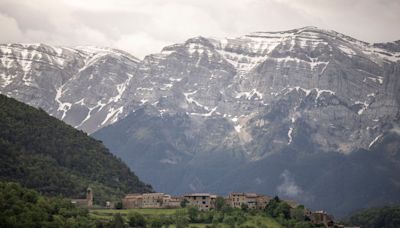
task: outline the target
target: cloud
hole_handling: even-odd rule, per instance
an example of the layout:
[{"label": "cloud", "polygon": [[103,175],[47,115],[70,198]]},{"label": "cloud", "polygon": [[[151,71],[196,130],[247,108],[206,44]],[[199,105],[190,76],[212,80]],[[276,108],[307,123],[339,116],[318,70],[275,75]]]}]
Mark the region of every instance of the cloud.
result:
[{"label": "cloud", "polygon": [[359,39],[370,42],[381,42],[399,40],[400,38],[400,30],[396,27],[400,21],[400,1],[394,0],[370,0],[366,1],[358,0],[344,0],[326,1],[304,0],[298,0],[294,1],[290,0],[279,0],[279,1],[301,12],[308,18],[313,17],[315,20],[317,25],[324,28],[336,30]]},{"label": "cloud", "polygon": [[277,190],[280,195],[283,195],[291,198],[295,198],[303,194],[303,190],[297,185],[296,184],[291,174],[288,170],[284,170],[281,174],[280,176],[283,180],[281,184],[277,187]]},{"label": "cloud", "polygon": [[393,124],[392,129],[390,129],[390,132],[395,133],[398,135],[400,135],[400,126],[398,124],[394,123]]},{"label": "cloud", "polygon": [[62,0],[58,1],[50,0],[0,0],[0,20],[2,32],[0,43],[13,42],[39,42],[66,46],[89,45],[108,46],[125,50],[139,57],[161,50],[163,46],[184,41],[189,38],[200,35],[210,37],[240,36],[255,31],[270,31],[283,30],[312,25],[341,32],[369,42],[400,40],[400,31],[397,26],[400,19],[400,2],[396,0],[348,0],[326,1],[304,0],[243,0],[239,1],[223,0],[108,0]]},{"label": "cloud", "polygon": [[[114,46],[119,49],[125,50],[131,53],[135,53],[136,56],[144,56],[149,54],[150,53],[156,53],[160,51],[165,46],[169,44],[169,43],[162,40],[158,40],[154,37],[149,34],[142,32],[137,32],[139,33],[134,33],[126,35],[123,35],[116,41]],[[147,48],[142,48],[145,47]]]},{"label": "cloud", "polygon": [[0,27],[3,31],[2,30],[1,40],[4,42],[13,42],[16,40],[22,40],[23,37],[21,32],[15,19],[2,14],[0,14]]}]

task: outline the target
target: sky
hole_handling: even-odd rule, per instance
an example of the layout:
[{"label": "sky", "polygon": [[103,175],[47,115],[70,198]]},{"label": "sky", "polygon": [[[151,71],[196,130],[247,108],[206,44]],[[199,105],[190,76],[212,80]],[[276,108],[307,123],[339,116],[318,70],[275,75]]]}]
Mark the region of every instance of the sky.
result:
[{"label": "sky", "polygon": [[68,46],[91,45],[112,47],[127,51],[140,58],[148,54],[159,52],[164,46],[183,42],[189,38],[197,36],[224,38],[241,36],[256,31],[280,31],[309,26],[316,26],[321,28],[334,30],[367,42],[388,42],[400,39],[400,0],[0,0],[0,26],[1,30],[0,43],[11,43],[15,42],[32,43],[44,43],[53,45]]}]

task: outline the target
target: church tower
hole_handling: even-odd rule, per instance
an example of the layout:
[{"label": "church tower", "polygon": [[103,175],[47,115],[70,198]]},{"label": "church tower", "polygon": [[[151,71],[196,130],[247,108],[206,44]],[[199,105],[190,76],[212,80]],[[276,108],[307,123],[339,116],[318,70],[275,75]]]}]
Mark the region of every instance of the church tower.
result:
[{"label": "church tower", "polygon": [[93,192],[91,188],[89,186],[87,189],[86,195],[87,205],[88,207],[92,207],[93,205]]}]

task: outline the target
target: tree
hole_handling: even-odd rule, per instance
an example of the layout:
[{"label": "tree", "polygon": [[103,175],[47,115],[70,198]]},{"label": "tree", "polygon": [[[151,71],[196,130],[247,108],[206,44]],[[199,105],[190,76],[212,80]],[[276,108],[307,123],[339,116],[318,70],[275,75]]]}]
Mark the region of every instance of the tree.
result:
[{"label": "tree", "polygon": [[198,222],[199,211],[198,207],[194,206],[189,206],[187,210],[190,222],[194,223]]},{"label": "tree", "polygon": [[186,228],[189,223],[187,216],[187,214],[182,210],[177,210],[174,215],[174,220],[176,228]]},{"label": "tree", "polygon": [[243,203],[241,205],[241,210],[247,212],[249,208],[247,204]]},{"label": "tree", "polygon": [[226,204],[222,207],[221,211],[225,214],[229,214],[234,210],[230,205]]},{"label": "tree", "polygon": [[158,217],[154,217],[149,220],[149,224],[150,228],[161,228],[163,224],[160,218]]},{"label": "tree", "polygon": [[170,216],[161,216],[160,218],[163,225],[165,225],[165,228],[168,228],[172,223],[173,225],[174,221]]},{"label": "tree", "polygon": [[124,221],[124,220],[120,213],[117,213],[113,215],[113,219],[110,221],[109,226],[109,227],[114,228],[124,228],[126,227]]},{"label": "tree", "polygon": [[358,212],[354,214],[349,218],[345,222],[346,224],[355,226],[356,225],[364,228],[380,227],[391,228],[400,227],[400,206],[386,206],[384,207],[372,208],[363,210]]},{"label": "tree", "polygon": [[213,224],[217,224],[223,221],[224,217],[224,213],[222,212],[215,212],[213,218],[212,222]]},{"label": "tree", "polygon": [[219,196],[218,196],[215,201],[215,208],[217,211],[221,211],[225,204],[225,199],[223,197]]},{"label": "tree", "polygon": [[123,205],[121,201],[119,201],[115,203],[115,209],[119,209],[118,210],[123,208]]},{"label": "tree", "polygon": [[183,208],[185,208],[189,202],[187,199],[184,199],[180,202],[180,206]]},{"label": "tree", "polygon": [[234,212],[230,214],[235,218],[235,220],[236,224],[240,225],[244,223],[246,220],[246,215],[244,211],[240,210],[234,210],[236,211],[232,211]]},{"label": "tree", "polygon": [[279,217],[279,216],[284,218],[285,219],[291,218],[290,217],[290,206],[285,202],[280,200],[279,197],[276,196],[269,202],[264,210],[266,213],[268,215],[275,218]]},{"label": "tree", "polygon": [[305,219],[305,211],[304,206],[300,206],[302,205],[299,206],[295,208],[290,210],[290,216],[291,218],[296,220],[297,221],[304,221]]},{"label": "tree", "polygon": [[62,195],[72,198],[84,198],[85,190],[90,184],[93,188],[95,204],[104,204],[108,199],[113,201],[128,192],[148,192],[152,189],[139,180],[137,176],[132,173],[127,165],[110,153],[106,147],[98,141],[90,137],[86,133],[79,131],[42,111],[0,94],[0,180],[11,180],[38,191],[45,195],[52,196]]},{"label": "tree", "polygon": [[225,216],[223,220],[223,223],[226,224],[230,227],[234,228],[235,226],[235,218],[233,216],[229,215],[227,216]]},{"label": "tree", "polygon": [[0,227],[94,227],[94,222],[88,217],[88,211],[84,209],[78,208],[69,201],[60,197],[47,198],[40,195],[36,191],[24,188],[18,184],[10,182],[0,182]]},{"label": "tree", "polygon": [[279,203],[277,208],[276,209],[274,213],[279,216],[282,215],[285,219],[289,219],[290,217],[290,205],[289,205],[285,202],[283,201]]},{"label": "tree", "polygon": [[214,215],[215,212],[213,211],[206,211],[201,213],[200,212],[199,221],[201,223],[211,223],[213,219]]},{"label": "tree", "polygon": [[146,221],[145,217],[141,214],[137,212],[133,212],[133,213],[128,214],[128,222],[129,226],[134,227],[146,227]]}]

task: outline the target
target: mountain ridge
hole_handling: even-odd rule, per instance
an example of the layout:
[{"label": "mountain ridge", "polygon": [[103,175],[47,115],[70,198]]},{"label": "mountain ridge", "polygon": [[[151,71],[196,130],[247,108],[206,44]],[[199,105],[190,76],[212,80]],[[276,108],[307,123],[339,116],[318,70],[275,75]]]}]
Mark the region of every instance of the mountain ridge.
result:
[{"label": "mountain ridge", "polygon": [[[52,115],[57,117],[78,128],[91,133],[126,116],[130,112],[134,110],[146,99],[139,97],[132,99],[128,97],[126,87],[136,87],[131,85],[140,83],[142,72],[138,75],[134,73],[140,70],[141,66],[135,66],[140,62],[147,62],[146,58],[164,58],[173,48],[177,48],[180,44],[171,45],[164,48],[160,54],[150,55],[141,61],[127,53],[119,50],[99,47],[79,47],[71,48],[53,47],[43,44],[21,45],[32,51],[31,58],[41,59],[35,55],[35,48],[50,51],[54,58],[46,59],[65,72],[70,72],[69,75],[61,75],[61,81],[57,82],[52,79],[54,85],[42,85],[32,84],[31,87],[51,86],[52,92],[43,94],[46,98],[40,98],[47,101],[43,104],[29,97],[25,98],[24,94],[12,94],[23,85],[17,85],[13,88],[5,89],[11,81],[10,76],[3,74],[2,93],[18,98],[26,103],[43,108]],[[292,39],[292,45],[296,45],[296,38],[306,46],[306,42],[316,42],[317,45],[324,42],[322,38],[314,39],[315,34],[337,37],[346,37],[346,40],[350,40],[355,44],[363,46],[363,52],[375,55],[375,58],[391,61],[398,60],[400,55],[387,52],[382,49],[373,49],[374,44],[369,44],[330,30],[325,30],[310,26],[302,28],[277,32],[261,32],[251,33],[238,38],[227,38],[219,40],[201,37],[189,39],[186,44],[194,43],[192,51],[199,53],[202,49],[199,45],[207,41],[208,48],[220,48],[218,61],[228,61],[233,67],[232,71],[237,71],[241,74],[247,74],[249,70],[267,60],[269,50],[272,58],[278,61],[301,61],[305,64],[310,64],[311,68],[319,69],[322,74],[327,61],[309,60],[306,56],[298,57],[280,53],[276,50],[272,52],[276,47],[283,44],[285,39]],[[250,51],[250,55],[265,56],[259,60],[246,56],[237,56],[229,52],[236,49],[240,51],[240,45],[253,45],[266,46],[259,50]],[[90,92],[97,94],[95,100],[87,102],[83,99],[90,95],[74,90],[75,83],[84,84],[95,91]],[[280,38],[253,41],[248,37],[252,34],[274,34]],[[7,56],[11,51],[6,49],[13,44],[2,45],[3,50],[1,54],[3,65],[13,65],[12,61],[7,61]],[[103,69],[98,65],[107,60],[119,66],[112,69]],[[29,90],[30,80],[36,81],[30,77],[26,77],[31,73],[23,71],[22,80],[29,80],[24,81],[28,88],[23,90]],[[63,50],[66,56],[72,53],[76,55],[68,58],[75,58],[72,63],[62,63]],[[339,47],[348,55],[353,55],[353,50],[345,47]],[[109,85],[101,85],[102,81],[99,76],[110,80],[105,81]],[[99,86],[94,89],[88,84],[90,80],[96,80],[89,83]],[[20,64],[29,71],[29,64]],[[106,89],[114,92],[102,94]],[[71,83],[66,82],[66,77],[72,79]],[[172,83],[164,83],[167,89]],[[227,46],[223,46],[229,41],[233,43]],[[10,72],[6,74],[12,76],[16,72]],[[123,71],[131,73],[123,76]],[[128,62],[117,58],[126,58]],[[3,66],[3,71],[9,69]],[[132,77],[139,77],[132,81]],[[75,99],[76,94],[81,95]],[[386,46],[381,43],[381,47]],[[117,68],[126,68],[122,70]],[[382,80],[378,78],[373,80]],[[125,107],[129,107],[127,111]]]},{"label": "mountain ridge", "polygon": [[[156,190],[174,193],[190,191],[212,191],[223,193],[230,189],[241,191],[256,191],[279,195],[296,200],[309,200],[306,204],[329,209],[338,215],[371,203],[364,199],[351,205],[337,206],[335,202],[350,200],[334,193],[329,199],[323,200],[325,178],[338,185],[338,175],[346,175],[336,168],[344,164],[353,165],[357,154],[364,163],[359,170],[366,170],[365,164],[374,165],[366,157],[398,124],[400,92],[400,43],[393,42],[370,44],[336,32],[312,27],[307,27],[287,31],[254,33],[239,37],[222,39],[195,37],[184,42],[164,47],[160,53],[150,54],[138,62],[112,54],[95,56],[88,66],[79,54],[69,53],[64,69],[59,71],[33,64],[41,71],[18,71],[18,64],[8,61],[0,47],[0,74],[6,79],[16,74],[15,82],[5,86],[0,80],[0,92],[37,106],[75,127],[85,130],[104,142],[112,152],[123,159],[144,180],[153,184]],[[39,89],[22,84],[24,77],[33,76],[33,81],[45,78],[54,82]],[[354,169],[343,166],[355,178],[359,178],[360,186],[367,186],[367,180]],[[302,168],[314,176],[316,170],[321,170],[314,178],[319,181],[310,184]],[[383,202],[389,200],[381,194],[383,190],[375,189],[365,195],[377,194]],[[394,192],[398,191],[391,181],[384,178],[380,186],[390,186]],[[375,166],[380,166],[379,162],[391,164],[388,173],[397,169],[388,160],[378,160]],[[358,186],[346,183],[350,197]],[[379,171],[373,170],[372,179],[377,182]],[[237,183],[233,182],[235,174],[243,179]],[[327,167],[321,166],[318,162],[326,163]],[[394,200],[398,200],[393,194],[389,194]],[[15,50],[14,57],[21,55]],[[384,154],[390,149],[383,147]],[[51,91],[48,96],[44,91]]]}]

